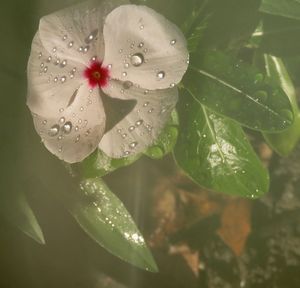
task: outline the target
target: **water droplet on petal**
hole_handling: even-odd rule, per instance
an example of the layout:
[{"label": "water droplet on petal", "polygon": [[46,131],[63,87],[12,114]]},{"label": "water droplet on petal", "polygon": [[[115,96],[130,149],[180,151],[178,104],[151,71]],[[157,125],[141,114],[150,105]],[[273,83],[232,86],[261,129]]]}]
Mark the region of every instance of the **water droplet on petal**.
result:
[{"label": "water droplet on petal", "polygon": [[67,35],[66,35],[64,35],[62,39],[63,39],[64,42],[68,37]]},{"label": "water droplet on petal", "polygon": [[176,87],[175,86],[175,83],[171,83],[170,86],[172,88]]},{"label": "water droplet on petal", "polygon": [[140,29],[143,30],[144,29],[144,25],[140,25]]},{"label": "water droplet on petal", "polygon": [[122,75],[124,77],[128,76],[127,75],[127,72],[123,72]]},{"label": "water droplet on petal", "polygon": [[55,47],[51,50],[55,53],[57,50],[57,48]]},{"label": "water droplet on petal", "polygon": [[141,41],[138,45],[139,48],[142,48],[144,45],[143,41],[142,43]]},{"label": "water droplet on petal", "polygon": [[125,81],[123,84],[123,88],[126,89],[131,89],[129,88],[133,86],[133,83],[130,81]]},{"label": "water droplet on petal", "polygon": [[51,63],[52,58],[50,55],[47,59],[48,64],[50,61]]},{"label": "water droplet on petal", "polygon": [[85,41],[87,44],[93,41],[97,35],[98,33],[98,29],[96,29],[90,33],[86,38]]},{"label": "water droplet on petal", "polygon": [[60,129],[59,125],[55,124],[56,125],[53,125],[50,129],[48,133],[49,136],[53,137],[57,135],[58,135]]},{"label": "water droplet on petal", "polygon": [[80,135],[77,135],[76,140],[75,138],[75,143],[78,143],[80,140]]},{"label": "water droplet on petal", "polygon": [[61,117],[59,121],[62,125],[65,121],[65,118],[63,117]]},{"label": "water droplet on petal", "polygon": [[64,83],[66,80],[66,76],[62,76],[61,78],[61,82]]},{"label": "water droplet on petal", "polygon": [[137,67],[141,66],[144,62],[144,57],[142,53],[134,53],[136,54],[132,55],[130,61],[131,59],[131,64],[136,67]]},{"label": "water droplet on petal", "polygon": [[127,129],[131,132],[135,129],[135,126],[131,126]]},{"label": "water droplet on petal", "polygon": [[68,44],[68,46],[69,48],[73,47],[74,43],[74,41],[70,41]]},{"label": "water droplet on petal", "polygon": [[141,120],[143,119],[139,120],[136,122],[136,126],[139,126],[143,124],[143,120]]},{"label": "water droplet on petal", "polygon": [[177,40],[175,39],[174,39],[170,41],[170,43],[172,46],[176,44]]},{"label": "water droplet on petal", "polygon": [[59,81],[58,80],[58,77],[56,77],[52,80],[55,82]]},{"label": "water droplet on petal", "polygon": [[157,77],[159,80],[164,79],[165,75],[165,72],[163,71],[161,71],[157,73]]},{"label": "water droplet on petal", "polygon": [[72,130],[72,123],[69,121],[67,122],[63,125],[62,130],[65,134],[69,134]]},{"label": "water droplet on petal", "polygon": [[137,142],[133,142],[129,144],[129,146],[132,150],[133,149],[139,144]]},{"label": "water droplet on petal", "polygon": [[65,67],[67,64],[67,60],[63,60],[60,65],[61,68]]}]

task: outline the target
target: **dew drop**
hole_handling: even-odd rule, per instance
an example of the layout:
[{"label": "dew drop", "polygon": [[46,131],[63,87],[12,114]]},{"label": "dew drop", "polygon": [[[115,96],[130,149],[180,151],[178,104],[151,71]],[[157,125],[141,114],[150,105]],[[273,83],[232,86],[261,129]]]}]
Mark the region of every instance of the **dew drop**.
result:
[{"label": "dew drop", "polygon": [[124,77],[128,76],[127,75],[127,72],[123,72],[122,75]]},{"label": "dew drop", "polygon": [[176,87],[175,86],[175,83],[171,83],[170,86],[172,88]]},{"label": "dew drop", "polygon": [[120,55],[123,51],[123,49],[120,49],[119,51]]},{"label": "dew drop", "polygon": [[41,63],[40,66],[42,69],[44,67],[44,63]]},{"label": "dew drop", "polygon": [[56,125],[53,125],[50,129],[48,133],[49,136],[53,137],[57,135],[58,135],[60,129],[59,125],[55,124]]},{"label": "dew drop", "polygon": [[58,80],[58,77],[56,77],[52,80],[55,82],[59,81]]},{"label": "dew drop", "polygon": [[57,50],[57,48],[55,47],[51,50],[55,53]]},{"label": "dew drop", "polygon": [[83,48],[83,53],[87,53],[89,51],[90,47],[91,46],[87,46]]},{"label": "dew drop", "polygon": [[143,30],[144,29],[144,25],[140,25],[140,29]]},{"label": "dew drop", "polygon": [[112,68],[112,64],[109,64],[108,67],[110,70]]},{"label": "dew drop", "polygon": [[61,78],[61,82],[64,83],[66,80],[66,76],[62,76]]},{"label": "dew drop", "polygon": [[61,134],[57,139],[60,141],[61,139],[62,141],[63,136]]},{"label": "dew drop", "polygon": [[67,60],[63,60],[60,65],[61,68],[65,67],[67,64]]},{"label": "dew drop", "polygon": [[59,111],[61,114],[64,110],[64,108],[60,108]]},{"label": "dew drop", "polygon": [[77,126],[75,126],[75,131],[78,131],[79,129],[79,127]]},{"label": "dew drop", "polygon": [[127,68],[125,69],[129,68],[129,63],[125,63],[124,66],[124,68]]},{"label": "dew drop", "polygon": [[149,104],[149,102],[145,102],[143,105],[143,107],[147,107]]},{"label": "dew drop", "polygon": [[132,55],[130,60],[132,65],[136,67],[137,67],[141,66],[144,62],[144,57],[142,53],[134,53],[136,54]]},{"label": "dew drop", "polygon": [[148,113],[151,113],[155,110],[152,108],[148,110]]},{"label": "dew drop", "polygon": [[131,126],[127,129],[131,132],[134,131],[135,127],[136,126]]},{"label": "dew drop", "polygon": [[146,96],[149,92],[149,90],[145,90],[144,93]]},{"label": "dew drop", "polygon": [[64,41],[68,38],[67,34],[66,36],[65,34],[62,39]]},{"label": "dew drop", "polygon": [[143,120],[139,120],[136,122],[136,126],[139,126],[143,124]]},{"label": "dew drop", "polygon": [[61,117],[59,121],[62,125],[65,121],[65,118],[63,117]]},{"label": "dew drop", "polygon": [[129,151],[125,151],[124,154],[126,156],[130,155],[130,152]]},{"label": "dew drop", "polygon": [[139,144],[137,142],[133,142],[129,144],[129,146],[132,150],[133,149]]},{"label": "dew drop", "polygon": [[127,136],[127,135],[128,134],[124,133],[121,135],[124,140]]},{"label": "dew drop", "polygon": [[164,79],[165,75],[165,72],[163,71],[161,71],[157,73],[157,77],[159,80]]},{"label": "dew drop", "polygon": [[138,48],[142,48],[144,45],[143,41],[142,43],[141,41],[138,45]]},{"label": "dew drop", "polygon": [[58,65],[60,62],[60,60],[58,58],[55,62],[54,60],[54,65]]},{"label": "dew drop", "polygon": [[76,140],[75,138],[75,143],[78,143],[80,140],[80,135],[77,135]]},{"label": "dew drop", "polygon": [[74,43],[74,41],[70,41],[68,44],[68,46],[69,48],[73,47]]},{"label": "dew drop", "polygon": [[123,88],[126,89],[131,89],[129,88],[133,86],[133,83],[130,81],[125,81],[123,84]]},{"label": "dew drop", "polygon": [[174,39],[170,41],[170,43],[172,46],[176,44],[177,40],[175,39]]},{"label": "dew drop", "polygon": [[93,41],[97,35],[98,33],[98,29],[93,30],[86,38],[85,41],[87,44]]},{"label": "dew drop", "polygon": [[91,61],[94,61],[92,62],[96,61],[97,57],[95,56],[94,55],[91,59]]},{"label": "dew drop", "polygon": [[51,63],[52,58],[50,55],[47,59],[48,64],[50,61]]},{"label": "dew drop", "polygon": [[39,60],[42,56],[42,53],[40,52],[38,55]]},{"label": "dew drop", "polygon": [[48,67],[46,65],[43,70],[44,74],[45,73],[48,71]]},{"label": "dew drop", "polygon": [[44,125],[48,124],[47,123],[47,120],[43,120],[42,123]]}]

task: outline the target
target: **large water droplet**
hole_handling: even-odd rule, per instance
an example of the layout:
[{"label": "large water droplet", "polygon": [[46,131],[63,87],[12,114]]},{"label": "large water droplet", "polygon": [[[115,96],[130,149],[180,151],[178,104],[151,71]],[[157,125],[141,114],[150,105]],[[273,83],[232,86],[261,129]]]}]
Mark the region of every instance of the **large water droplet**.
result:
[{"label": "large water droplet", "polygon": [[72,129],[72,123],[69,121],[67,122],[63,125],[62,130],[65,134],[67,134],[71,133]]},{"label": "large water droplet", "polygon": [[135,54],[131,56],[131,64],[136,67],[137,67],[141,66],[144,62],[144,57],[142,53],[135,53]]},{"label": "large water droplet", "polygon": [[50,129],[48,133],[49,136],[53,137],[57,135],[58,135],[60,129],[59,125],[55,124],[56,125],[53,125]]}]

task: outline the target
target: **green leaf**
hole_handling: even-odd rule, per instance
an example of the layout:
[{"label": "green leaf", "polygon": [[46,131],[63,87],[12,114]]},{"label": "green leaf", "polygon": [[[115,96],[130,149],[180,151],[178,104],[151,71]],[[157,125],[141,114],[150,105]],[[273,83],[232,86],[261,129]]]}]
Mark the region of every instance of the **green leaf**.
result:
[{"label": "green leaf", "polygon": [[185,92],[181,97],[179,105],[180,132],[177,144],[174,151],[175,158],[180,167],[197,183],[203,187],[228,194],[254,198],[261,196],[268,191],[269,183],[268,173],[253,150],[240,126],[232,121],[217,115],[209,109],[195,101],[189,93]]},{"label": "green leaf", "polygon": [[285,67],[281,59],[274,56],[269,55],[265,55],[265,59],[266,67],[268,75],[274,79],[282,88],[285,92],[289,99],[292,105],[294,114],[296,115],[295,120],[292,126],[285,131],[281,133],[271,134],[264,133],[264,136],[269,145],[281,156],[287,156],[295,147],[299,140],[300,136],[300,115],[298,107],[296,93],[295,88]]},{"label": "green leaf", "polygon": [[104,153],[104,152],[98,149],[83,161],[81,163],[72,165],[71,167],[76,176],[78,173],[82,178],[86,178],[101,177],[110,173],[122,167],[128,166],[138,160],[142,156],[139,154],[132,156],[121,158],[111,158]]},{"label": "green leaf", "polygon": [[263,24],[260,31],[256,31],[251,39],[259,40],[260,44],[259,47],[264,53],[273,54],[279,56],[286,56],[290,57],[299,54],[300,46],[299,31],[300,33],[300,21],[292,19],[286,18],[265,14],[263,17]]},{"label": "green leaf", "polygon": [[171,119],[170,120],[161,134],[157,140],[152,146],[148,148],[145,154],[149,157],[153,159],[160,159],[172,151],[176,143],[178,134],[178,116],[175,110],[174,110],[171,115]]},{"label": "green leaf", "polygon": [[1,195],[0,210],[3,214],[7,220],[17,227],[24,233],[31,238],[40,244],[45,244],[44,236],[35,216],[34,213],[28,203],[25,194],[21,192],[17,191],[11,191],[11,193],[5,193]]},{"label": "green leaf", "polygon": [[241,61],[217,51],[210,51],[201,55],[196,53],[191,60],[191,68],[186,74],[184,80],[184,85],[197,100],[215,112],[231,118],[243,125],[256,130],[272,132],[284,130],[292,124],[293,120],[293,115],[291,105],[283,90],[279,86],[275,85],[267,78],[253,67]]},{"label": "green leaf", "polygon": [[143,238],[130,215],[120,200],[114,195],[100,178],[94,178],[81,181],[80,186],[81,190],[77,193],[70,195],[68,200],[64,200],[65,204],[72,215],[77,221],[86,233],[99,244],[113,254],[126,261],[140,268],[156,273],[158,269],[150,251],[147,247]]},{"label": "green leaf", "polygon": [[300,1],[298,0],[263,0],[260,7],[260,11],[265,13],[286,17],[288,18],[300,20]]}]

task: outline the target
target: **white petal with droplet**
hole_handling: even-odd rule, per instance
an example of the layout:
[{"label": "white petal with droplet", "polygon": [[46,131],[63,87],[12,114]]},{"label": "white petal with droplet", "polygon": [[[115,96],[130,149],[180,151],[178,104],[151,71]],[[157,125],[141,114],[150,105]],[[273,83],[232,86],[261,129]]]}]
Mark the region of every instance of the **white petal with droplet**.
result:
[{"label": "white petal with droplet", "polygon": [[137,103],[134,109],[122,120],[113,128],[104,135],[98,147],[111,157],[118,158],[138,153],[144,151],[149,146],[154,143],[165,126],[170,117],[170,115],[175,106],[178,99],[178,91],[176,87],[167,89],[157,90],[150,90],[145,94],[145,90],[134,86],[127,89],[123,89],[123,82],[114,80],[111,80],[109,86],[103,89],[105,93],[114,98],[127,99],[135,99]]},{"label": "white petal with droplet", "polygon": [[[56,64],[58,58],[54,57],[49,58],[49,54],[43,47],[39,38],[38,32],[33,39],[32,48],[27,68],[28,82],[28,87],[27,104],[32,112],[44,116],[51,116],[56,114],[61,109],[67,108],[74,93],[85,81],[81,76],[85,67],[82,65],[71,60],[65,63],[66,65],[61,66]],[[47,61],[51,59],[47,64],[47,71],[43,71],[45,61]],[[77,71],[73,71],[75,67]]]},{"label": "white petal with droplet", "polygon": [[[126,79],[147,89],[160,89],[169,88],[171,83],[179,83],[183,76],[187,68],[188,53],[184,36],[178,28],[164,17],[148,7],[132,5],[124,5],[115,9],[107,16],[104,27],[104,35],[105,49],[104,64],[112,63],[111,74],[112,78],[124,80],[123,70],[124,64],[128,62],[132,64],[126,71]],[[163,77],[158,77],[158,75],[163,75]]]},{"label": "white petal with droplet", "polygon": [[[79,90],[72,104],[62,112],[59,112],[48,117],[37,115],[33,118],[35,127],[38,133],[41,137],[47,149],[61,159],[69,163],[80,162],[95,150],[104,134],[106,117],[101,99],[97,89],[96,89],[90,94],[88,87],[84,84]],[[89,105],[89,97],[91,98],[93,103]],[[84,109],[79,109],[84,106]]]},{"label": "white petal with droplet", "polygon": [[41,18],[39,26],[39,30],[40,38],[46,50],[52,55],[70,60],[77,61],[86,65],[93,55],[97,55],[99,59],[103,59],[104,49],[103,34],[102,36],[103,26],[103,22],[107,14],[120,5],[128,3],[128,1],[118,0],[111,0],[95,1],[87,1],[50,14]]}]

